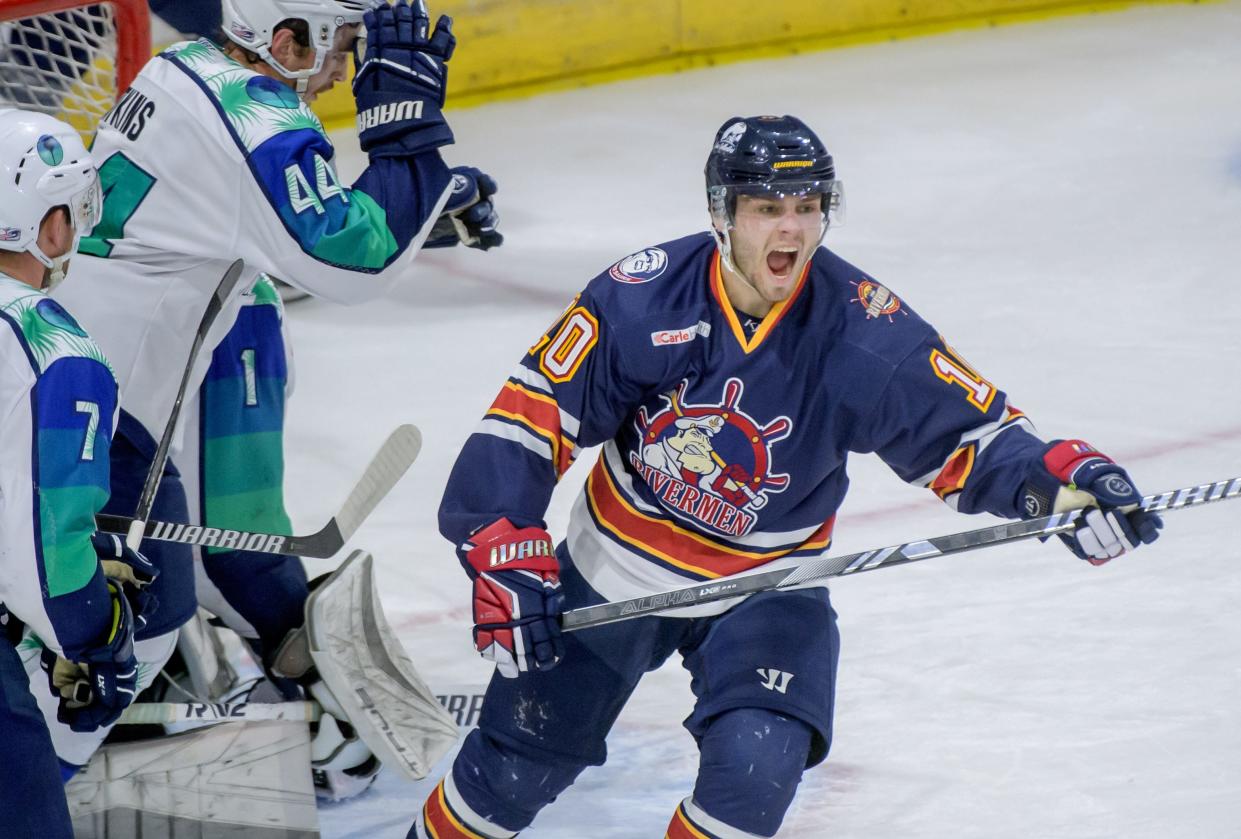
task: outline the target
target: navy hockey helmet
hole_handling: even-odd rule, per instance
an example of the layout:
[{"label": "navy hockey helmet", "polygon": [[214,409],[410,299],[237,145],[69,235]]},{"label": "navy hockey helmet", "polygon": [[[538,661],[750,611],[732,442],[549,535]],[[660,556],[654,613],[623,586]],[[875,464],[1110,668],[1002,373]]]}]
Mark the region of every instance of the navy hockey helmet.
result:
[{"label": "navy hockey helmet", "polygon": [[705,169],[707,195],[713,218],[730,224],[739,194],[799,195],[823,193],[825,222],[842,223],[843,191],[836,177],[833,158],[817,135],[797,117],[787,116],[735,117],[726,121],[717,133]]},{"label": "navy hockey helmet", "polygon": [[844,224],[844,187],[836,177],[833,158],[817,135],[800,118],[785,116],[734,117],[725,122],[718,131],[705,167],[706,188],[713,229],[725,259],[731,267],[731,233],[734,223],[738,195],[797,196],[819,194],[823,196],[820,241],[830,226]]}]

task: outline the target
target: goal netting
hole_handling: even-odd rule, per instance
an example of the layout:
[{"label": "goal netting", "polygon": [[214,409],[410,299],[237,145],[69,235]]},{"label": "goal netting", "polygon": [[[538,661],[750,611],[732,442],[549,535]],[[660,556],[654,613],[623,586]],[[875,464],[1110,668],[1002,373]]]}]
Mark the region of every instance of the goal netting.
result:
[{"label": "goal netting", "polygon": [[72,124],[84,136],[92,135],[99,120],[150,57],[150,32],[145,0],[114,0],[92,3],[70,0],[0,0],[0,107],[18,107],[41,111]]}]

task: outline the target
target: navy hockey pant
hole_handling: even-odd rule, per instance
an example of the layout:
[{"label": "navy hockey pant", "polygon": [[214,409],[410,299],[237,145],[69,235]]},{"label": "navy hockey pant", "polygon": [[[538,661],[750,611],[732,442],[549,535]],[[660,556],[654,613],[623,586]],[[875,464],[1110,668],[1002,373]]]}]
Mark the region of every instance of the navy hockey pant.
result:
[{"label": "navy hockey pant", "polygon": [[[750,824],[750,832],[774,833],[793,794],[778,802],[751,786],[748,766],[728,734],[756,717],[728,713],[740,709],[757,709],[779,726],[780,720],[793,720],[793,733],[809,728],[800,765],[782,768],[780,755],[767,753],[765,744],[753,739],[740,744],[759,763],[758,778],[777,774],[794,788],[804,767],[822,762],[830,748],[839,635],[826,588],[756,594],[722,615],[694,619],[647,617],[565,634],[566,657],[554,669],[524,673],[515,679],[492,676],[477,729],[468,736],[452,769],[453,782],[465,804],[476,814],[510,831],[523,830],[541,809],[569,786],[586,766],[603,764],[607,756],[605,737],[642,676],[679,651],[690,674],[696,707],[683,724],[700,745],[702,764],[694,800],[711,815],[730,824],[744,812],[776,808],[767,822]],[[563,544],[558,550],[567,610],[604,601],[575,570]],[[711,736],[717,720],[725,725],[725,737]],[[732,798],[731,806],[713,800],[718,796]]]},{"label": "navy hockey pant", "polygon": [[72,839],[73,835],[59,767],[47,727],[31,693],[26,673],[7,633],[0,626],[0,741],[4,746],[4,759],[0,761],[0,834],[11,839]]}]

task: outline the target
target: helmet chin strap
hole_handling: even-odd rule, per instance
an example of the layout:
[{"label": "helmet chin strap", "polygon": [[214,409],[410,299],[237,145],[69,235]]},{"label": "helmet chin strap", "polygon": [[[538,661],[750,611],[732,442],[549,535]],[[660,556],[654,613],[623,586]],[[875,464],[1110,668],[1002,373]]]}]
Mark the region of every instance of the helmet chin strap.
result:
[{"label": "helmet chin strap", "polygon": [[69,260],[76,251],[80,241],[81,234],[75,230],[72,246],[63,255],[56,257],[48,257],[38,245],[36,241],[31,243],[26,251],[33,255],[45,268],[42,290],[51,291],[65,279],[65,267]]},{"label": "helmet chin strap", "polygon": [[307,70],[293,71],[285,67],[271,52],[270,48],[265,48],[260,56],[263,61],[278,72],[284,78],[295,82],[295,91],[300,99],[304,100],[307,91],[310,78],[322,67],[323,62],[316,50],[316,59],[315,66]]},{"label": "helmet chin strap", "polygon": [[724,266],[744,284],[761,297],[761,293],[756,286],[744,272],[740,270],[732,259],[731,236],[727,231],[721,232],[713,224],[712,231],[718,244]]},{"label": "helmet chin strap", "polygon": [[[712,232],[719,246],[723,263],[743,284],[762,297],[761,293],[754,282],[736,265],[732,258],[731,236],[727,230],[721,232],[713,223]],[[822,242],[825,237],[829,224],[826,216],[824,216],[819,237],[811,251],[812,254]]]}]

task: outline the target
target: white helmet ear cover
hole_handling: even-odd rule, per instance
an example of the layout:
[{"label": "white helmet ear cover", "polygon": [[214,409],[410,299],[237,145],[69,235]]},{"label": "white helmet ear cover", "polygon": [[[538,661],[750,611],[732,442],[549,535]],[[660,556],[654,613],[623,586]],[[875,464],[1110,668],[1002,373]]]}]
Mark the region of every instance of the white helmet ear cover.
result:
[{"label": "white helmet ear cover", "polygon": [[79,239],[99,222],[102,214],[102,194],[94,162],[76,131],[66,124],[44,114],[14,109],[0,110],[0,250],[29,252],[47,267],[53,267],[53,261],[37,246],[40,224],[50,209],[61,206],[68,209],[75,233],[72,254]]}]

